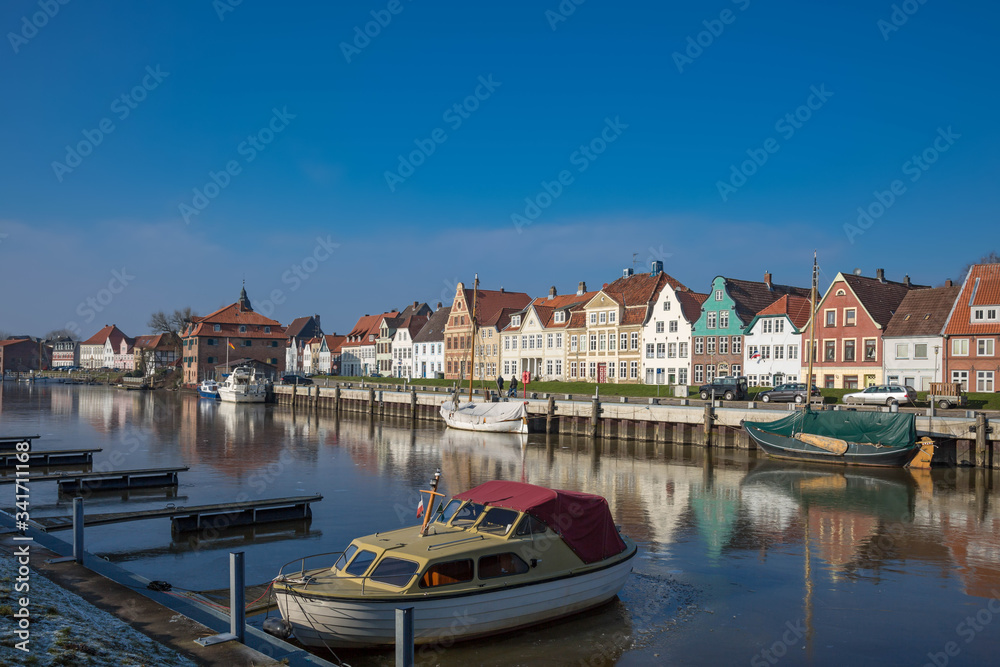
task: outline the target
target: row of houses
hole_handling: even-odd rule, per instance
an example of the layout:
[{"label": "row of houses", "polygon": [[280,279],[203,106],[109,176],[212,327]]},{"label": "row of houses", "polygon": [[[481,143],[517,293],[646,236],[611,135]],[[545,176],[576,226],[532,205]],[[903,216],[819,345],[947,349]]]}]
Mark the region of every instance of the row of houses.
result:
[{"label": "row of houses", "polygon": [[[813,383],[826,388],[857,388],[884,383],[903,383],[924,391],[935,381],[958,381],[971,391],[994,392],[1000,368],[997,344],[1000,337],[1000,264],[973,265],[961,285],[928,286],[887,279],[882,268],[869,277],[858,271],[838,274],[818,299],[814,324],[810,319],[810,288],[776,283],[769,272],[759,282],[717,275],[706,292],[696,292],[665,272],[657,260],[645,273],[626,268],[619,278],[592,291],[581,281],[574,292],[560,295],[553,286],[545,296],[458,284],[450,305],[413,302],[401,309],[363,315],[347,334],[324,334],[319,314],[295,319],[287,327],[254,311],[244,288],[236,302],[191,322],[173,349],[189,385],[238,363],[254,363],[273,376],[288,373],[431,378],[495,380],[496,376],[550,380],[698,386],[720,376],[747,375],[751,385],[766,386],[805,380],[810,354],[813,358]],[[163,349],[156,363],[170,363],[169,342],[131,339],[111,324],[80,345],[78,366],[136,368],[136,349]],[[808,345],[811,324],[815,328],[813,350]]]},{"label": "row of houses", "polygon": [[25,336],[0,342],[0,368],[3,372],[20,373],[32,371],[83,367],[89,369],[110,368],[125,371],[144,370],[149,376],[157,369],[172,365],[176,360],[180,341],[174,334],[141,335],[133,338],[126,335],[115,324],[105,326],[87,340],[80,342],[67,337],[62,337],[51,340],[42,340]]}]

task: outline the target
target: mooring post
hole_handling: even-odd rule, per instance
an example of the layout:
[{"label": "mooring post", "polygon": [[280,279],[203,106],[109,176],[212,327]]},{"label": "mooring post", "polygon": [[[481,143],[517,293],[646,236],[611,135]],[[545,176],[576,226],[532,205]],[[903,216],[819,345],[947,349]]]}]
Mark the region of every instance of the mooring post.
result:
[{"label": "mooring post", "polygon": [[395,608],[395,661],[396,667],[413,667],[414,663],[413,609],[413,607]]},{"label": "mooring post", "polygon": [[415,389],[411,389],[410,394],[411,420],[411,421],[415,421],[417,418],[417,395]]},{"label": "mooring post", "polygon": [[600,406],[599,398],[595,395],[592,401],[591,428],[591,436],[596,438],[598,433]]},{"label": "mooring post", "polygon": [[339,415],[340,411],[341,389],[339,384],[335,387],[334,394],[334,409],[335,413]]},{"label": "mooring post", "polygon": [[375,392],[374,388],[369,388],[369,414],[374,416],[375,412]]},{"label": "mooring post", "polygon": [[548,402],[546,424],[546,433],[552,433],[554,428],[555,408],[555,398],[551,394],[548,398]]},{"label": "mooring post", "polygon": [[73,527],[74,531],[73,540],[73,558],[77,564],[83,564],[84,546],[84,497],[75,497],[73,500]]},{"label": "mooring post", "polygon": [[712,445],[712,426],[714,409],[712,403],[705,404],[704,413],[704,432],[705,446],[708,447]]},{"label": "mooring post", "polygon": [[230,632],[235,636],[237,641],[243,643],[245,635],[245,587],[244,552],[230,552],[230,577],[231,625]]},{"label": "mooring post", "polygon": [[987,455],[988,429],[988,421],[985,412],[977,412],[975,429],[976,439],[975,452],[976,466],[982,468],[990,467]]}]

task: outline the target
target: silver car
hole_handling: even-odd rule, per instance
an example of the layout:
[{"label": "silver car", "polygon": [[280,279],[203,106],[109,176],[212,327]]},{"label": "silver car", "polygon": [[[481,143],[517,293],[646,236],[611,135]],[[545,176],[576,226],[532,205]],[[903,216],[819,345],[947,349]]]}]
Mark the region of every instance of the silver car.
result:
[{"label": "silver car", "polygon": [[913,403],[917,394],[914,387],[898,385],[873,385],[862,391],[843,395],[843,403],[854,403],[884,405],[889,405],[901,403]]}]

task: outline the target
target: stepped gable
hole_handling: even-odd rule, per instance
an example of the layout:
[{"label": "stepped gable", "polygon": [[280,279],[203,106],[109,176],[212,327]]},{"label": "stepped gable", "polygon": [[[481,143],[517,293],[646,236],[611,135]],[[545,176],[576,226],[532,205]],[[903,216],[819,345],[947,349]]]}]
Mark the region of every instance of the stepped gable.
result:
[{"label": "stepped gable", "polygon": [[419,332],[413,336],[413,342],[418,343],[441,342],[444,340],[444,329],[450,315],[451,307],[441,307],[431,315],[421,328]]},{"label": "stepped gable", "polygon": [[800,331],[808,324],[810,313],[810,300],[804,297],[786,294],[759,312],[758,316],[787,315],[795,327]]},{"label": "stepped gable", "polygon": [[854,293],[874,322],[884,329],[907,294],[912,290],[929,289],[929,286],[922,286],[910,284],[908,280],[904,282],[889,281],[882,278],[861,276],[850,273],[841,273],[842,277]]},{"label": "stepped gable", "polygon": [[941,334],[947,322],[948,317],[961,290],[958,285],[936,288],[912,290],[905,295],[886,327],[883,335],[887,337],[908,336],[935,336]]},{"label": "stepped gable", "polygon": [[809,299],[811,290],[806,288],[762,282],[725,278],[728,295],[733,299],[736,306],[736,315],[745,326],[759,313],[777,300],[780,296],[791,295]]}]

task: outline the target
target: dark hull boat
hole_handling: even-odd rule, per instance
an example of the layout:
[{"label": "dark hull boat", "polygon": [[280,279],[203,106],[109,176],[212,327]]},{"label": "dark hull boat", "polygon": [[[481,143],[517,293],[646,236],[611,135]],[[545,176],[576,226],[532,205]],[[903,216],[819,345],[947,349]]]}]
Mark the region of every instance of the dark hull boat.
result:
[{"label": "dark hull boat", "polygon": [[774,422],[744,422],[743,426],[752,440],[769,456],[774,458],[846,465],[901,467],[907,465],[922,447],[916,440],[915,418],[912,414],[896,413],[840,411],[803,411]]}]

